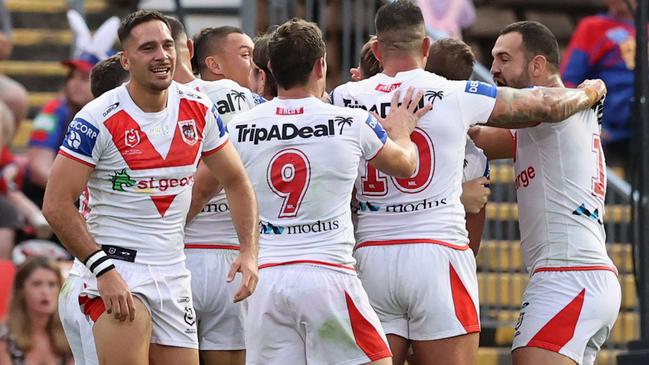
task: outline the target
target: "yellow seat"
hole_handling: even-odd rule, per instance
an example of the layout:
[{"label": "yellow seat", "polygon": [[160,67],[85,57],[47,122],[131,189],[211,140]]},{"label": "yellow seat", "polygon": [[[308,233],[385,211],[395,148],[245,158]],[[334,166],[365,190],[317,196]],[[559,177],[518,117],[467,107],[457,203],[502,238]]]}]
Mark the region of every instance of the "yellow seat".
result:
[{"label": "yellow seat", "polygon": [[620,313],[612,331],[609,341],[611,344],[620,345],[625,345],[629,342],[639,339],[639,317],[637,313]]},{"label": "yellow seat", "polygon": [[504,271],[508,272],[515,271],[522,271],[524,268],[522,262],[522,257],[520,248],[520,244],[516,241],[510,241],[504,240],[500,241],[496,240],[486,240],[481,243],[479,254],[476,258],[479,270],[498,271]]},{"label": "yellow seat", "polygon": [[[69,8],[68,0],[5,0],[5,4],[9,12],[29,12],[52,13],[66,12]],[[88,13],[95,13],[105,10],[107,4],[105,0],[84,0],[84,10]]]},{"label": "yellow seat", "polygon": [[637,295],[635,281],[633,275],[629,274],[625,275],[620,275],[619,278],[621,284],[622,292],[622,310],[631,310],[637,307],[638,304],[637,299]]},{"label": "yellow seat", "polygon": [[20,125],[18,129],[15,134],[11,144],[12,149],[19,149],[26,148],[28,143],[31,132],[32,126],[32,120],[24,120]]}]

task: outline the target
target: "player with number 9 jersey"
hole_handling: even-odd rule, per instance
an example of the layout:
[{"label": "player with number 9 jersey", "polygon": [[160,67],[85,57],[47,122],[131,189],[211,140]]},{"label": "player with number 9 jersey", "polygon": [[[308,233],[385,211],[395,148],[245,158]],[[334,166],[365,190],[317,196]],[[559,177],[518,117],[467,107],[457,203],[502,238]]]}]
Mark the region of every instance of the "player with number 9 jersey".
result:
[{"label": "player with number 9 jersey", "polygon": [[[325,47],[320,31],[315,24],[294,18],[276,29],[269,43],[270,57],[279,88],[278,97],[249,111],[236,115],[228,125],[232,142],[240,155],[257,195],[260,219],[260,279],[256,294],[250,298],[246,332],[247,364],[321,363],[326,364],[390,364],[390,351],[378,318],[372,309],[355,271],[352,251],[355,244],[350,206],[352,191],[361,160],[368,160],[376,167],[391,174],[407,176],[414,172],[416,163],[415,148],[409,137],[416,123],[416,118],[427,110],[414,111],[422,93],[412,98],[413,89],[407,92],[402,106],[397,106],[398,94],[392,99],[393,111],[383,122],[390,126],[390,138],[380,122],[366,111],[338,107],[321,101],[318,97],[323,94],[326,74]],[[296,48],[303,51],[294,59],[286,60],[286,55],[294,53]]]}]

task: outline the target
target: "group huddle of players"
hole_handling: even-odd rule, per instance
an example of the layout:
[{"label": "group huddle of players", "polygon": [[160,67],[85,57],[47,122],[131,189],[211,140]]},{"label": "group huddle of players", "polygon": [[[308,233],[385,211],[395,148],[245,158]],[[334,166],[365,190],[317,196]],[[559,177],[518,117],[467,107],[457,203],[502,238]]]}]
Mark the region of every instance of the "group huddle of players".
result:
[{"label": "group huddle of players", "polygon": [[[473,59],[460,42],[437,43],[432,54],[420,9],[409,1],[400,0],[382,6],[375,15],[376,35],[364,48],[362,58],[374,71],[361,67],[354,80],[325,93],[327,66],[324,40],[316,25],[297,18],[286,22],[256,42],[249,85],[255,93],[231,80],[211,81],[194,78],[191,67],[219,72],[224,62],[205,54],[206,45],[190,41],[178,21],[153,11],[139,11],[126,16],[119,29],[122,53],[96,66],[91,79],[99,95],[74,117],[53,167],[45,195],[44,214],[66,247],[78,258],[60,298],[60,314],[77,364],[405,364],[475,364],[480,330],[476,261],[467,230],[469,213],[480,210],[488,191],[488,158],[514,158],[523,257],[532,277],[524,294],[512,350],[515,364],[591,364],[614,324],[621,303],[617,272],[605,249],[603,221],[606,177],[597,118],[606,89],[601,80],[587,80],[577,89],[564,88],[559,75],[558,46],[550,30],[536,22],[519,22],[504,28],[494,47],[492,73],[499,86],[468,80]],[[478,182],[464,190],[478,189],[477,208],[463,196],[463,180]],[[437,74],[424,70],[427,62],[443,67]],[[81,195],[81,215],[74,204]]]}]

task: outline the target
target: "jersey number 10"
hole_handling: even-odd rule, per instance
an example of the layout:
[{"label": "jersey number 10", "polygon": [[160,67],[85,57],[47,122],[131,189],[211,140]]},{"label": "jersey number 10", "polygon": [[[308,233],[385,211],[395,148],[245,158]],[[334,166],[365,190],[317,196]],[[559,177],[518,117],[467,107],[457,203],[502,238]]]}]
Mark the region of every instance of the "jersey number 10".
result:
[{"label": "jersey number 10", "polygon": [[[418,153],[418,165],[414,175],[407,178],[401,178],[391,177],[396,188],[401,192],[413,194],[423,191],[430,183],[434,174],[435,164],[435,158],[434,147],[431,139],[423,130],[416,128],[411,135],[411,140],[415,143]],[[387,177],[382,174],[368,163],[366,167],[366,175],[361,177],[362,189],[362,194],[366,196],[384,196],[388,193],[387,181]]]}]

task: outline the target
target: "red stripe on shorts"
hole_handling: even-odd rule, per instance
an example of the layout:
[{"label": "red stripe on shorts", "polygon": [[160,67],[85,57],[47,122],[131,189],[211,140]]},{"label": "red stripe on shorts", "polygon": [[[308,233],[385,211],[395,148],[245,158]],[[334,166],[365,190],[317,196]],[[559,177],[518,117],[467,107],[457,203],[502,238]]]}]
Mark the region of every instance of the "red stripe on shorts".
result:
[{"label": "red stripe on shorts", "polygon": [[361,243],[356,246],[356,249],[364,247],[373,246],[399,245],[406,244],[435,244],[440,245],[461,251],[469,250],[469,245],[461,246],[453,244],[443,241],[432,239],[396,239],[394,240],[372,241],[366,241]]},{"label": "red stripe on shorts", "polygon": [[600,271],[598,270],[610,271],[617,275],[618,275],[617,268],[604,265],[594,265],[592,266],[584,266],[562,267],[543,267],[535,269],[532,275],[541,272],[559,272],[580,271]]},{"label": "red stripe on shorts", "polygon": [[480,325],[475,305],[472,299],[457,273],[451,264],[449,264],[450,274],[450,282],[455,313],[457,318],[464,328],[467,333],[480,332]]},{"label": "red stripe on shorts", "polygon": [[388,357],[392,355],[389,348],[374,326],[369,322],[357,308],[349,294],[345,291],[345,297],[353,334],[357,345],[371,361],[376,361]]},{"label": "red stripe on shorts", "polygon": [[84,314],[90,317],[93,322],[96,322],[97,320],[106,310],[103,300],[99,297],[94,298],[90,298],[86,296],[79,296],[79,304],[82,306]]},{"label": "red stripe on shorts", "polygon": [[585,288],[577,296],[537,332],[531,340],[527,343],[526,347],[537,347],[558,353],[573,337],[583,304],[585,295]]},{"label": "red stripe on shorts", "polygon": [[185,249],[221,249],[236,250],[240,250],[240,247],[235,245],[210,244],[209,244],[208,244],[187,243],[186,245],[185,243]]}]

